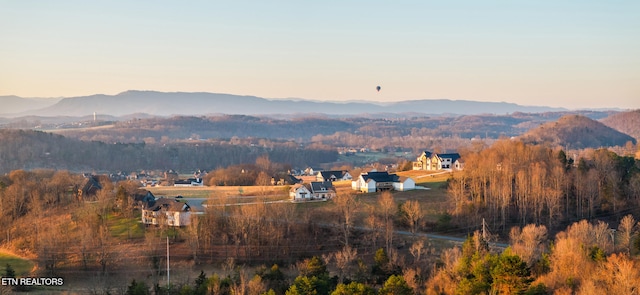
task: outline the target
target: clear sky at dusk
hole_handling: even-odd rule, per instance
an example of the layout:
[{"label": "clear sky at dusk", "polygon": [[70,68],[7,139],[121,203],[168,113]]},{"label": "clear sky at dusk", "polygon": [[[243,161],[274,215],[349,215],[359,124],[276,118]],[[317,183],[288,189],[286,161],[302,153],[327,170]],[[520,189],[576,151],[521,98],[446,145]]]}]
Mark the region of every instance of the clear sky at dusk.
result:
[{"label": "clear sky at dusk", "polygon": [[[0,1],[0,95],[16,95],[26,97],[53,97],[119,93],[128,90],[143,90],[226,93],[274,98],[296,98],[339,101],[350,100],[393,101],[420,99],[456,99],[511,102],[524,105],[540,105],[573,108],[640,108],[640,1],[491,1],[136,1]],[[383,88],[378,94],[375,89],[378,84]]]}]

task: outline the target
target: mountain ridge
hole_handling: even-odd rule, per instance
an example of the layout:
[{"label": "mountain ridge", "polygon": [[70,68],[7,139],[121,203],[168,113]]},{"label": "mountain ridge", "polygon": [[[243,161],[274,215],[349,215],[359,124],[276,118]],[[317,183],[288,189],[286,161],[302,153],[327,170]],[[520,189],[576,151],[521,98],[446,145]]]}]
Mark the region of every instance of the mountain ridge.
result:
[{"label": "mountain ridge", "polygon": [[[98,94],[63,98],[53,105],[17,112],[8,112],[3,110],[1,116],[9,117],[32,116],[85,116],[95,113],[116,116],[120,116],[136,113],[143,113],[158,116],[222,114],[263,115],[302,113],[320,113],[332,115],[342,115],[368,113],[372,114],[385,113],[406,113],[441,114],[445,113],[462,115],[477,114],[500,114],[518,112],[536,112],[565,111],[567,109],[541,106],[522,106],[514,103],[500,102],[485,102],[465,100],[432,99],[409,100],[394,102],[351,101],[344,102],[326,101],[327,102],[298,99],[268,99],[254,96],[204,92],[169,92],[130,90],[114,95]],[[0,103],[5,103],[4,97],[0,97]]]}]

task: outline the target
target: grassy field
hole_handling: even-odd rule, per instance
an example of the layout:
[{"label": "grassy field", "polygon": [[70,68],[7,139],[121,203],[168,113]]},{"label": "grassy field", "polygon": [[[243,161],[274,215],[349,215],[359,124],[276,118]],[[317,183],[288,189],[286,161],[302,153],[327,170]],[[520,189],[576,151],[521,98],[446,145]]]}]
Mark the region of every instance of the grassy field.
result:
[{"label": "grassy field", "polygon": [[29,260],[4,252],[0,249],[0,276],[4,276],[5,274],[7,263],[14,269],[16,276],[24,276],[29,274],[34,267],[34,263]]},{"label": "grassy field", "polygon": [[398,159],[414,159],[413,155],[402,152],[393,152],[389,153],[375,152],[367,152],[363,153],[359,152],[357,153],[348,155],[344,154],[339,155],[338,160],[340,162],[347,162],[352,164],[355,166],[361,166],[370,163],[374,163],[386,158],[397,160]]},{"label": "grassy field", "polygon": [[173,187],[169,186],[165,187],[159,186],[161,187],[145,187],[157,197],[161,196],[170,197],[181,196],[189,198],[199,198],[222,197],[246,196],[287,195],[289,186],[222,186],[206,187]]},{"label": "grassy field", "polygon": [[109,215],[107,222],[111,235],[120,239],[129,239],[144,238],[144,227],[140,221],[142,219],[138,213],[138,216],[130,218],[125,218]]}]

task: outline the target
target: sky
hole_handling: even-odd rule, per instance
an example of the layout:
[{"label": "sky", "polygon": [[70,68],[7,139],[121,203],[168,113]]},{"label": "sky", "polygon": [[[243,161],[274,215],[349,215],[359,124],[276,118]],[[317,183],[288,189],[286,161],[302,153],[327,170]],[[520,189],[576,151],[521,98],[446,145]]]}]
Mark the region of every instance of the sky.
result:
[{"label": "sky", "polygon": [[276,99],[293,98],[326,101],[368,100],[388,102],[421,99],[442,99],[509,102],[524,105],[582,108],[640,109],[640,0],[600,1],[584,0],[499,1],[495,0],[409,1],[296,1],[292,0],[256,1],[119,1],[58,1],[0,0],[0,95],[16,95],[24,97],[66,97],[99,94],[115,94],[129,90],[142,90],[227,93]]}]

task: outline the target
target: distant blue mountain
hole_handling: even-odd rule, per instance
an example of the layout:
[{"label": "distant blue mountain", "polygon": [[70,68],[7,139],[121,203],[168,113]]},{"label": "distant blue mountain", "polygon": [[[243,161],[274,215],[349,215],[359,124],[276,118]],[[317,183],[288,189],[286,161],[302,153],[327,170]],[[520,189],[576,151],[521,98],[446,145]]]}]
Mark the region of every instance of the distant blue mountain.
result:
[{"label": "distant blue mountain", "polygon": [[[512,103],[500,102],[484,102],[460,100],[432,99],[402,101],[390,103],[364,102],[321,102],[297,99],[268,99],[252,96],[245,96],[226,94],[198,92],[193,93],[181,92],[127,91],[116,95],[96,95],[64,98],[53,105],[34,110],[16,111],[11,112],[0,111],[5,117],[9,112],[11,117],[24,116],[84,116],[96,113],[105,115],[120,116],[136,113],[142,113],[159,116],[186,115],[233,114],[252,115],[299,114],[309,113],[335,115],[346,115],[392,113],[451,114],[465,115],[474,114],[503,114],[517,112],[535,113],[557,111],[566,111],[566,109],[537,106],[523,106]],[[0,104],[5,104],[5,97],[0,97]],[[14,103],[16,97],[12,97]]]},{"label": "distant blue mountain", "polygon": [[50,106],[54,104],[60,100],[59,98],[24,98],[16,96],[0,96],[0,116],[3,116],[5,114],[11,114],[20,113],[32,110],[36,110]]}]

